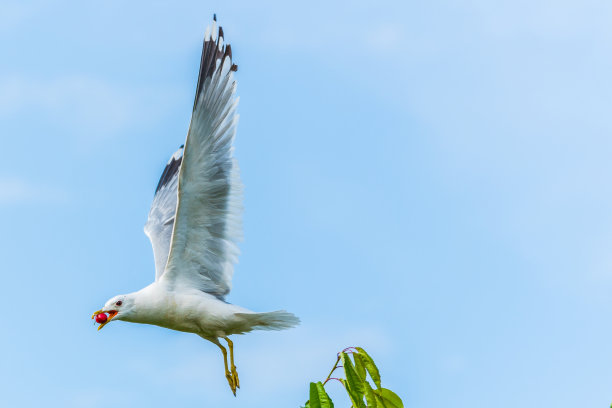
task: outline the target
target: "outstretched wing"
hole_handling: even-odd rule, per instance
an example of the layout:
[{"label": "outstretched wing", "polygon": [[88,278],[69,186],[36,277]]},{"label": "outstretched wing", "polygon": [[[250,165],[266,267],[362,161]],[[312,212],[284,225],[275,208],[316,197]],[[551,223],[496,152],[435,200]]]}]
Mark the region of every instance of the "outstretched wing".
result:
[{"label": "outstretched wing", "polygon": [[242,237],[242,189],[237,161],[232,157],[234,139],[238,117],[236,110],[238,100],[234,97],[236,86],[232,73],[238,68],[232,62],[231,47],[223,43],[223,32],[214,20],[211,32],[208,28],[205,36],[195,102],[179,175],[178,190],[178,203],[168,261],[162,278],[175,287],[196,288],[222,299],[230,291],[234,265],[239,253],[237,243]]},{"label": "outstretched wing", "polygon": [[145,233],[149,238],[153,248],[156,272],[155,281],[159,280],[165,269],[169,252],[178,198],[178,182],[179,172],[183,156],[183,145],[176,151],[168,162],[162,174],[156,189],[154,197],[144,229]]}]

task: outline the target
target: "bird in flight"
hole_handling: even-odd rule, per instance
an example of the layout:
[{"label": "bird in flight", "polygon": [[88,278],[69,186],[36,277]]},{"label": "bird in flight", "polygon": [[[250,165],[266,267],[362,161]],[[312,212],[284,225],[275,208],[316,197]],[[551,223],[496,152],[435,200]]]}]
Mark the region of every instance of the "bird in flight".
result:
[{"label": "bird in flight", "polygon": [[[242,237],[242,188],[237,160],[233,157],[233,145],[238,117],[236,111],[238,100],[235,96],[236,84],[233,76],[238,67],[233,63],[231,45],[224,43],[222,27],[217,27],[216,15],[205,33],[195,100],[191,120],[185,143],[169,160],[158,183],[145,227],[145,232],[151,240],[155,261],[155,282],[138,291],[113,297],[91,317],[100,323],[98,330],[115,320],[155,325],[178,331],[194,333],[218,346],[223,355],[226,378],[234,395],[240,384],[234,361],[233,343],[228,336],[258,330],[281,330],[296,326],[300,322],[296,316],[283,310],[264,313],[257,313],[225,301],[225,296],[230,292],[234,265],[239,253],[237,243]],[[229,367],[227,351],[219,339],[225,339],[229,349]]]}]

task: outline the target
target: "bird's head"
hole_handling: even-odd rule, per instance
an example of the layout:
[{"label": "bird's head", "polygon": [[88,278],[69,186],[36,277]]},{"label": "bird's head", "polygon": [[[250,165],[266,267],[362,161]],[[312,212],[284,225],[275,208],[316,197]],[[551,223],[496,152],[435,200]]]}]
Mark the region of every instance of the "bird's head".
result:
[{"label": "bird's head", "polygon": [[99,313],[104,313],[108,314],[108,319],[100,324],[98,331],[112,320],[123,320],[131,313],[134,303],[132,297],[128,295],[118,295],[108,300],[103,308],[93,313],[92,318],[93,320]]}]

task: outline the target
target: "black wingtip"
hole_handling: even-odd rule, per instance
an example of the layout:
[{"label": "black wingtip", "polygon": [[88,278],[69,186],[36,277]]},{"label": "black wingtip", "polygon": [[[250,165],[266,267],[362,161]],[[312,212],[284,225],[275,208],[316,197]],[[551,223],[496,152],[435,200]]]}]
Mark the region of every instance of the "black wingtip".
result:
[{"label": "black wingtip", "polygon": [[[198,100],[206,79],[212,76],[216,69],[220,69],[222,67],[226,57],[229,57],[230,63],[232,62],[232,52],[230,44],[225,43],[224,38],[224,33],[222,27],[217,26],[218,34],[215,39],[214,33],[210,33],[204,38],[201,58],[200,63],[200,68],[193,109],[196,109]],[[230,67],[230,71],[237,72],[237,65],[232,63]],[[220,65],[216,64],[218,60],[222,61]],[[214,14],[214,20],[216,23],[216,14]]]},{"label": "black wingtip", "polygon": [[167,164],[161,176],[157,186],[155,190],[156,195],[162,187],[169,183],[172,178],[178,173],[181,166],[183,156],[181,152],[181,155],[176,159],[173,154],[170,160]]}]

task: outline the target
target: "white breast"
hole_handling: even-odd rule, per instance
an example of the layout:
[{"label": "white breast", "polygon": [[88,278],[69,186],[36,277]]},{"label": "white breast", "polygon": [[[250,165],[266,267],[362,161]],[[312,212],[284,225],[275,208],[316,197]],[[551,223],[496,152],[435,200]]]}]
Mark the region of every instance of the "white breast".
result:
[{"label": "white breast", "polygon": [[224,331],[235,318],[234,312],[249,313],[246,309],[224,302],[209,294],[196,290],[179,291],[169,290],[162,284],[155,282],[137,293],[135,312],[129,320],[135,322],[155,325],[179,331],[195,333],[207,337],[218,337],[230,334]]}]

